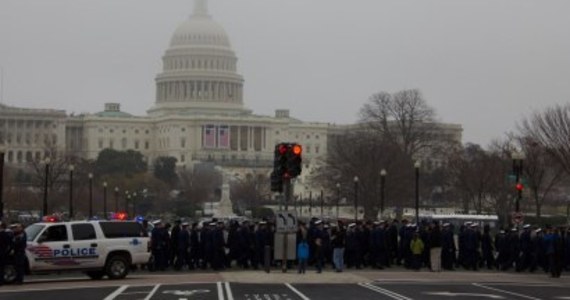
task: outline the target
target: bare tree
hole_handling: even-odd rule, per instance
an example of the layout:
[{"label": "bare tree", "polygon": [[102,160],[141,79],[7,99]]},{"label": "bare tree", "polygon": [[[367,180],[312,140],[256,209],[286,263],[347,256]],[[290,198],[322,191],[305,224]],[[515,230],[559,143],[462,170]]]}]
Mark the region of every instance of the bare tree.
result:
[{"label": "bare tree", "polygon": [[563,105],[558,105],[548,108],[542,112],[536,112],[529,118],[523,120],[519,128],[523,136],[530,138],[535,142],[542,145],[545,151],[553,157],[560,165],[567,174],[570,174],[570,103]]},{"label": "bare tree", "polygon": [[373,95],[368,102],[362,108],[360,112],[362,122],[368,125],[388,142],[398,146],[402,152],[411,157],[416,155],[427,148],[433,145],[434,136],[437,132],[437,126],[435,123],[435,112],[433,108],[428,105],[418,89],[411,89],[397,92],[393,94],[382,92]]}]

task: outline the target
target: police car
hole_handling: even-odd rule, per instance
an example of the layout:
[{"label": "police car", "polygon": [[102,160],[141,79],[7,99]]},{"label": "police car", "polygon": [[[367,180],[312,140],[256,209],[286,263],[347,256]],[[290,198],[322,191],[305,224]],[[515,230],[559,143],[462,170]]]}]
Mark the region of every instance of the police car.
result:
[{"label": "police car", "polygon": [[[30,273],[48,273],[66,271],[84,271],[91,279],[102,279],[105,275],[112,279],[121,279],[127,276],[132,265],[148,263],[150,255],[148,247],[149,239],[145,234],[140,223],[127,221],[83,221],[61,222],[56,221],[36,223],[27,227],[25,231],[27,235],[27,243],[26,254]],[[15,276],[15,270],[13,265],[8,265],[5,269],[5,282],[13,281]]]}]

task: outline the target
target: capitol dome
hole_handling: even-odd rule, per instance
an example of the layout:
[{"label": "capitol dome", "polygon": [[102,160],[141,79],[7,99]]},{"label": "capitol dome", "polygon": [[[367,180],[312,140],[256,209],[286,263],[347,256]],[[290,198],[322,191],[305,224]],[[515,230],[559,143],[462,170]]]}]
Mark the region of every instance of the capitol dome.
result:
[{"label": "capitol dome", "polygon": [[148,112],[153,115],[178,114],[240,114],[248,111],[243,108],[243,77],[237,73],[237,58],[232,48],[227,34],[223,27],[213,20],[208,13],[207,0],[195,0],[194,11],[190,18],[177,27],[171,39],[170,44],[163,57],[163,71],[156,76],[156,105]]},{"label": "capitol dome", "polygon": [[223,27],[216,22],[208,15],[193,15],[193,17],[180,25],[176,30],[171,40],[170,47],[198,46],[215,46],[229,48],[231,47],[227,34]]}]

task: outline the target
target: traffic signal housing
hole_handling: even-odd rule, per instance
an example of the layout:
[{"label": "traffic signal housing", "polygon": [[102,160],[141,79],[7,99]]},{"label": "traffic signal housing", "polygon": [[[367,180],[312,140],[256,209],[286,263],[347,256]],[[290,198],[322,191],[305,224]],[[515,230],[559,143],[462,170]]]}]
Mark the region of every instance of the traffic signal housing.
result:
[{"label": "traffic signal housing", "polygon": [[280,143],[275,146],[274,157],[274,169],[271,175],[271,190],[275,192],[283,192],[283,179],[289,179],[294,178],[300,175],[302,171],[302,146],[295,143]]},{"label": "traffic signal housing", "polygon": [[524,185],[521,183],[517,183],[515,187],[517,191],[522,192],[524,189]]}]

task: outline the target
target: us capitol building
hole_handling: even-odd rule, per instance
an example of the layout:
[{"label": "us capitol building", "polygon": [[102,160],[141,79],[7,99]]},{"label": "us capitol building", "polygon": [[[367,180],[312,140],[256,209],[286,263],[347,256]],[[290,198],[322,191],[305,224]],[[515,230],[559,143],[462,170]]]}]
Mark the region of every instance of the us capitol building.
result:
[{"label": "us capitol building", "polygon": [[[237,58],[226,32],[208,13],[206,0],[196,0],[193,15],[177,28],[163,57],[163,71],[156,76],[156,103],[148,111],[147,116],[135,116],[121,110],[119,103],[105,103],[103,111],[91,114],[67,115],[65,111],[52,109],[29,109],[0,105],[0,144],[4,145],[6,164],[23,165],[33,160],[40,160],[53,155],[53,150],[93,160],[97,158],[99,152],[107,148],[118,150],[133,150],[141,152],[150,166],[157,157],[164,156],[176,157],[179,167],[190,167],[197,162],[211,162],[224,168],[247,170],[258,168],[268,170],[272,165],[274,145],[285,140],[303,144],[305,168],[326,156],[328,135],[343,131],[343,126],[321,123],[307,123],[291,117],[288,110],[276,110],[274,116],[256,115],[245,107],[243,98],[244,80],[237,70]],[[462,129],[460,125],[449,124],[444,126],[460,142]]]}]

